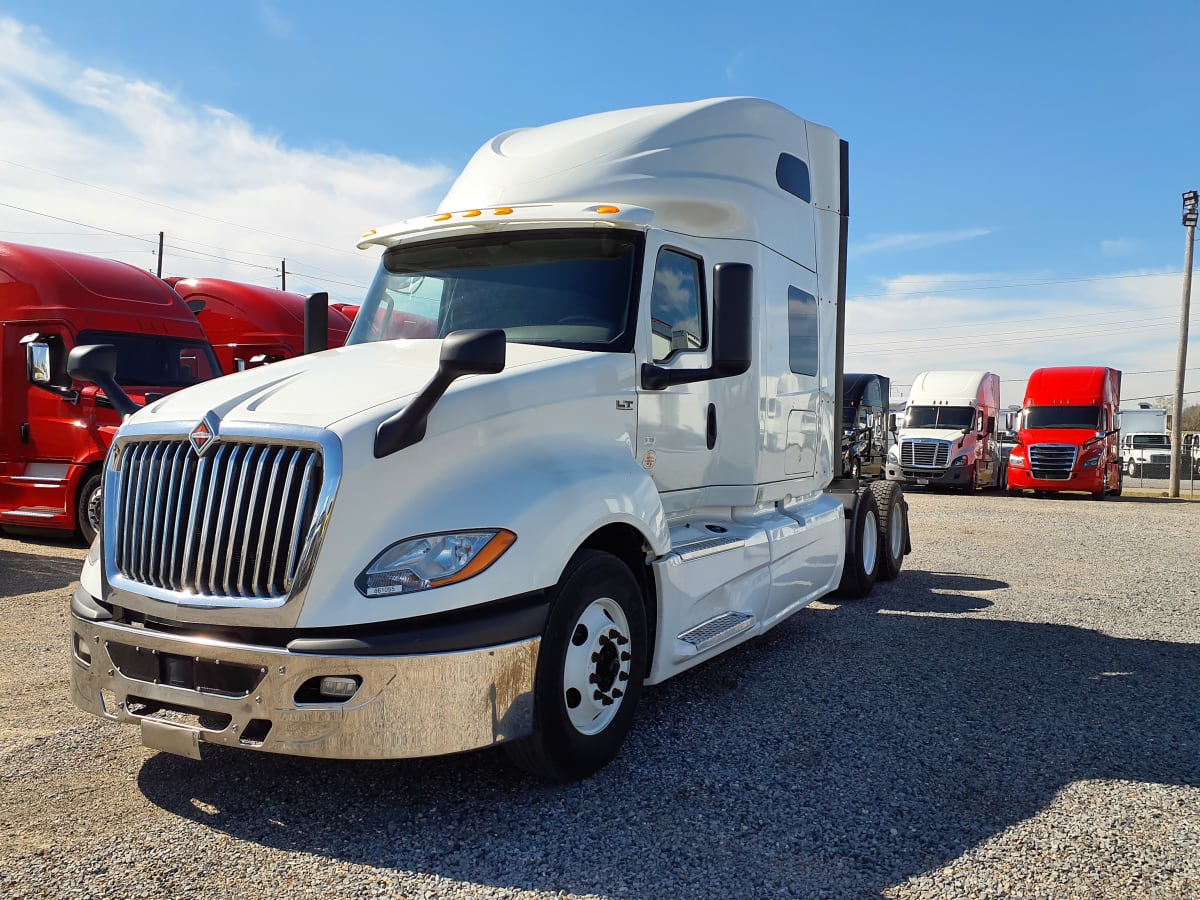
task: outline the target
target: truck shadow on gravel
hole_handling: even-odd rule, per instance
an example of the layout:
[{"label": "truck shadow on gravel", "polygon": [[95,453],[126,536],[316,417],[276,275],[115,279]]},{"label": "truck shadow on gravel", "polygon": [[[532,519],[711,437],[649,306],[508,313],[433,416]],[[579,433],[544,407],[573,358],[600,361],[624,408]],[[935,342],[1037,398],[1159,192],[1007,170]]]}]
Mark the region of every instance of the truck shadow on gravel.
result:
[{"label": "truck shadow on gravel", "polygon": [[18,594],[30,594],[64,588],[79,580],[82,563],[81,559],[22,553],[0,549],[0,597],[10,597]]},{"label": "truck shadow on gravel", "polygon": [[1112,779],[1200,786],[1200,653],[1194,645],[1116,638],[1076,627],[954,617],[991,604],[965,592],[1005,587],[999,580],[909,571],[897,582],[879,585],[867,600],[810,607],[762,638],[646,692],[633,734],[615,763],[583,784],[546,785],[513,772],[495,751],[424,761],[358,763],[311,761],[224,750],[199,763],[159,753],[144,764],[138,782],[145,796],[165,810],[246,841],[386,870],[421,873],[508,890],[664,898],[744,896],[869,896],[956,859],[971,848],[1044,809],[1061,789],[1081,779]]}]

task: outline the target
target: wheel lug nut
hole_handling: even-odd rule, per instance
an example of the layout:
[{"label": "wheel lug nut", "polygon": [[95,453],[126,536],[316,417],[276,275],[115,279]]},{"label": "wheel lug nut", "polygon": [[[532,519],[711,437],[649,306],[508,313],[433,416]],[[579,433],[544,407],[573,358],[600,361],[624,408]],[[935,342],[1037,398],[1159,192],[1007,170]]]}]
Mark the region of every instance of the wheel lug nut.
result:
[{"label": "wheel lug nut", "polygon": [[623,651],[620,657],[622,661],[627,661],[631,660],[631,655],[628,651]]},{"label": "wheel lug nut", "polygon": [[623,691],[618,688],[613,688],[611,695],[614,699],[623,696]]},{"label": "wheel lug nut", "polygon": [[628,681],[629,677],[629,674],[625,672],[618,672],[618,679],[623,682]]},{"label": "wheel lug nut", "polygon": [[594,692],[593,699],[596,700],[601,701],[605,699],[605,695],[601,691],[597,690]]},{"label": "wheel lug nut", "polygon": [[591,656],[591,662],[598,662],[600,658],[599,652],[594,652]]},{"label": "wheel lug nut", "polygon": [[589,683],[594,684],[598,682],[597,674],[593,673],[590,674],[588,679]]}]

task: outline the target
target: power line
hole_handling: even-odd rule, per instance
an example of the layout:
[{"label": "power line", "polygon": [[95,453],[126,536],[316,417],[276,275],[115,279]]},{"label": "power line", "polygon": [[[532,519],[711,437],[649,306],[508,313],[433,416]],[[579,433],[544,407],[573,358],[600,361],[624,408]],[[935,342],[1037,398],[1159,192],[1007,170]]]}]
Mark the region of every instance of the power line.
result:
[{"label": "power line", "polygon": [[357,254],[344,248],[333,247],[302,239],[287,236],[250,226],[225,220],[151,200],[139,196],[118,191],[32,167],[6,159],[0,159],[0,162],[36,173],[125,198],[225,225],[250,231],[295,243],[304,244],[326,250],[353,255]]},{"label": "power line", "polygon": [[[76,225],[83,228],[150,244],[157,249],[157,237],[149,238],[105,228],[6,203],[0,202],[0,206],[26,213]],[[194,259],[211,259],[226,263],[267,271],[278,272],[279,267],[235,259],[171,243],[164,246],[187,258]],[[315,275],[293,272],[311,280],[362,289],[368,287],[359,283],[338,280]],[[227,248],[217,248],[236,253],[244,252]],[[199,242],[189,242],[209,246]]]}]

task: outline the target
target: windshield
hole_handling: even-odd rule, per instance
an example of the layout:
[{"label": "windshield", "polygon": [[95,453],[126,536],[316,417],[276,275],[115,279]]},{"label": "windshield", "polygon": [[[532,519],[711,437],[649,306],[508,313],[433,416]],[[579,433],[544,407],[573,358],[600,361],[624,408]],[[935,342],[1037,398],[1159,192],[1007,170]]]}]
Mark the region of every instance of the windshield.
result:
[{"label": "windshield", "polygon": [[1137,447],[1170,448],[1170,441],[1168,436],[1164,434],[1137,434],[1132,436],[1132,446]]},{"label": "windshield", "polygon": [[948,429],[961,431],[973,427],[975,419],[975,410],[970,407],[930,406],[909,406],[905,413],[904,426],[910,428]]},{"label": "windshield", "polygon": [[356,318],[347,344],[406,338],[441,338],[460,329],[504,329],[507,341],[629,353],[633,345],[636,279],[641,253],[641,235],[629,232],[560,231],[522,232],[437,240],[399,246],[385,252],[378,274]]},{"label": "windshield", "polygon": [[1024,427],[1028,429],[1083,429],[1095,431],[1104,429],[1102,410],[1097,406],[1031,406],[1026,409],[1024,415]]},{"label": "windshield", "polygon": [[203,341],[155,335],[99,331],[83,331],[76,337],[77,345],[108,344],[115,346],[117,351],[116,382],[122,386],[185,387],[216,377],[222,374],[210,344]]}]

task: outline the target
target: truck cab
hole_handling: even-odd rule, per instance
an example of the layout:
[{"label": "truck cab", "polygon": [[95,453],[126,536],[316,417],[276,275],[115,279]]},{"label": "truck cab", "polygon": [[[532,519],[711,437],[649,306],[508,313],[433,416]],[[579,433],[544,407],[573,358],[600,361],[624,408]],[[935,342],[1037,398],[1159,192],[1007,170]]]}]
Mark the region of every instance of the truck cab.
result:
[{"label": "truck cab", "polygon": [[643,690],[761,635],[821,596],[865,597],[877,578],[895,578],[908,548],[907,509],[900,486],[841,478],[840,463],[848,149],[835,133],[763,100],[732,98],[617,111],[502,134],[482,145],[434,213],[369,230],[359,245],[384,251],[345,346],[238,373],[166,399],[123,425],[106,470],[105,526],[72,601],[72,697],[79,707],[109,720],[137,725],[146,745],[196,757],[211,744],[265,752],[348,759],[428,756],[498,745],[522,768],[556,780],[584,777],[616,757]]},{"label": "truck cab", "polygon": [[69,353],[80,345],[105,344],[115,348],[115,380],[136,406],[144,406],[175,391],[222,374],[212,349],[189,310],[171,289],[149,273],[128,264],[41,247],[0,242],[0,524],[7,528],[76,532],[90,544],[101,521],[102,462],[123,417],[108,392],[93,384],[72,379],[66,370]]},{"label": "truck cab", "polygon": [[892,433],[889,428],[889,415],[888,402],[891,380],[885,376],[871,373],[847,373],[843,379],[843,405],[842,424],[843,428],[842,467],[844,475],[854,478],[866,477],[878,478],[883,476],[887,452],[892,442]]},{"label": "truck cab", "polygon": [[919,374],[914,380],[900,420],[896,443],[888,451],[886,467],[888,481],[924,487],[949,487],[973,493],[980,487],[997,487],[1003,474],[996,435],[999,410],[999,376],[994,373],[978,371],[930,371]]},{"label": "truck cab", "polygon": [[1028,489],[1038,493],[1084,491],[1097,500],[1120,494],[1122,483],[1121,461],[1116,441],[1121,372],[1105,367],[1051,367],[1034,370],[1027,383],[1023,406],[1017,418],[1017,444],[1010,453],[1007,476],[1009,493],[1016,495]]},{"label": "truck cab", "polygon": [[1171,440],[1169,434],[1157,432],[1133,432],[1121,434],[1120,453],[1125,473],[1131,477],[1143,477],[1162,478],[1168,476],[1171,462]]},{"label": "truck cab", "polygon": [[[303,354],[305,347],[305,295],[261,286],[215,278],[170,277],[166,279],[192,310],[214,348],[223,370],[230,373]],[[326,347],[339,347],[344,344],[353,319],[335,306],[330,306],[326,317],[327,329]]]}]

